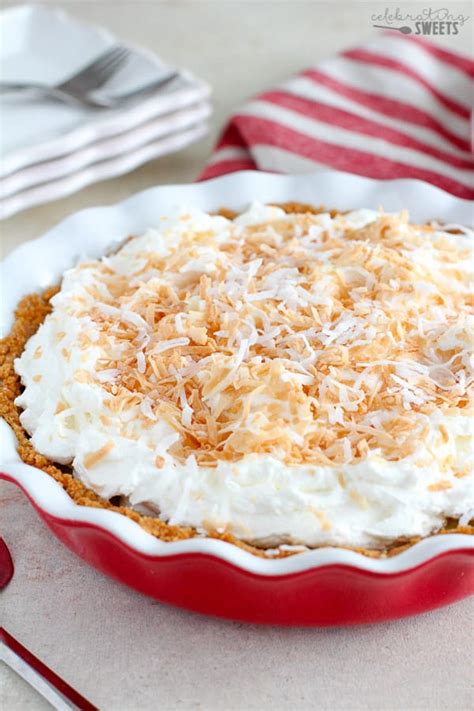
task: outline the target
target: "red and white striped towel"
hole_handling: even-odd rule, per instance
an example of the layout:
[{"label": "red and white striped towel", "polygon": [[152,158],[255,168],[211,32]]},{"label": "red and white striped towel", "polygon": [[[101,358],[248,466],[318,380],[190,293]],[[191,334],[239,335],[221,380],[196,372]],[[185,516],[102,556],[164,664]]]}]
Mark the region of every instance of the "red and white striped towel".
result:
[{"label": "red and white striped towel", "polygon": [[327,60],[247,102],[231,119],[200,179],[205,179],[242,169],[255,169],[286,173],[302,173],[329,166],[336,169],[374,178],[417,178],[431,183],[462,198],[474,199],[474,157],[471,144],[474,61],[420,39],[388,32],[382,34],[362,48],[351,49],[334,58]]}]

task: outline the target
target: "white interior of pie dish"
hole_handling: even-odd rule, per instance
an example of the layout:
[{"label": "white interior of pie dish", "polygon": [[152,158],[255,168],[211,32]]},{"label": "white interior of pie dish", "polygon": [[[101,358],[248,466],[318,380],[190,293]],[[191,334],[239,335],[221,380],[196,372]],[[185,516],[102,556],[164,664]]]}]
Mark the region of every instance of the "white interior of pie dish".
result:
[{"label": "white interior of pie dish", "polygon": [[[379,181],[334,171],[322,171],[308,175],[286,176],[246,171],[196,184],[156,187],[140,193],[117,205],[87,209],[70,217],[40,238],[22,245],[7,257],[1,265],[2,301],[0,308],[0,333],[5,336],[11,327],[15,308],[22,296],[59,282],[63,272],[81,259],[99,257],[130,235],[138,234],[157,223],[158,218],[180,205],[192,206],[211,211],[223,206],[241,210],[254,200],[265,202],[299,201],[341,210],[382,207],[389,212],[408,208],[412,220],[421,222],[434,219],[450,224],[470,224],[472,220],[472,204],[422,182],[414,180]],[[344,564],[371,571],[388,574],[410,569],[441,553],[474,546],[472,537],[459,534],[432,537],[389,559],[372,559],[352,551],[329,547],[306,552],[284,559],[261,559],[231,544],[207,538],[198,538],[172,543],[161,542],[146,532],[137,524],[120,514],[76,505],[58,484],[45,473],[24,464],[16,453],[14,436],[6,423],[0,421],[0,468],[23,487],[40,508],[54,516],[73,521],[89,523],[108,530],[125,543],[144,554],[163,556],[195,552],[215,555],[249,571],[264,575],[282,575],[330,564]]]}]

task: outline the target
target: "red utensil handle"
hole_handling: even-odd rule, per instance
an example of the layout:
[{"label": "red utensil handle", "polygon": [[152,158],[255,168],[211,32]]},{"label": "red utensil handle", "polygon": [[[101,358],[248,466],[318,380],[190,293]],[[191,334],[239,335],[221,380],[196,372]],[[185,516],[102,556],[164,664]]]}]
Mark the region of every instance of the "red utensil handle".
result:
[{"label": "red utensil handle", "polygon": [[98,709],[76,691],[67,683],[28,650],[10,634],[4,628],[0,628],[0,642],[2,642],[19,657],[39,674],[52,686],[70,702],[83,711],[98,711]]},{"label": "red utensil handle", "polygon": [[12,559],[8,548],[2,538],[0,538],[0,590],[6,586],[10,581],[12,577],[14,572],[14,568]]}]

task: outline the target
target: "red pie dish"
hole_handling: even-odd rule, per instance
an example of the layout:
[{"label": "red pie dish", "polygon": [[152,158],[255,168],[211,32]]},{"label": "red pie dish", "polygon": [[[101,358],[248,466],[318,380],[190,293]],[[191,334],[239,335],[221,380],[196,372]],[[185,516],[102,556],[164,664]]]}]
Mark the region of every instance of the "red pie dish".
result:
[{"label": "red pie dish", "polygon": [[[116,206],[79,212],[39,239],[21,246],[1,264],[6,296],[2,305],[2,404],[0,477],[19,485],[50,529],[73,551],[106,574],[156,599],[208,614],[266,624],[334,625],[376,622],[426,611],[458,600],[473,592],[472,484],[469,461],[472,446],[468,416],[469,338],[464,264],[468,263],[470,205],[419,181],[375,181],[330,171],[306,176],[281,176],[244,172],[195,185],[152,188]],[[309,209],[305,205],[331,205],[332,213]],[[236,214],[212,218],[223,205]]]}]

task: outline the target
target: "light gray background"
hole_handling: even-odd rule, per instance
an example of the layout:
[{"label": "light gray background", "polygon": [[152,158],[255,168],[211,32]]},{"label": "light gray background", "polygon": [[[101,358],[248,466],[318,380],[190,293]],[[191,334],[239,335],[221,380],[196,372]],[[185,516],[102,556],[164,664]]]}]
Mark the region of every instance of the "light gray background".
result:
[{"label": "light gray background", "polygon": [[[372,627],[322,630],[264,628],[206,618],[161,605],[115,583],[92,570],[66,550],[45,528],[20,492],[7,483],[0,483],[0,534],[6,539],[15,559],[16,573],[11,585],[0,595],[0,623],[90,700],[104,710],[193,709],[219,710],[286,709],[405,711],[467,711],[474,706],[472,650],[473,607],[472,600],[416,618]],[[200,170],[225,119],[243,99],[342,48],[360,43],[371,35],[370,15],[388,6],[410,12],[429,3],[288,1],[268,2],[217,0],[99,2],[91,1],[57,3],[84,20],[105,25],[126,40],[153,48],[169,61],[190,68],[213,85],[215,113],[209,138],[177,155],[154,161],[126,176],[92,186],[68,198],[21,213],[1,224],[2,248],[5,253],[24,240],[37,236],[67,215],[83,207],[114,202],[154,184],[192,181]],[[47,707],[16,675],[0,663],[0,707],[10,711]],[[437,37],[437,42],[464,52],[472,51],[472,21],[459,37]],[[431,3],[472,16],[470,3]]]}]

